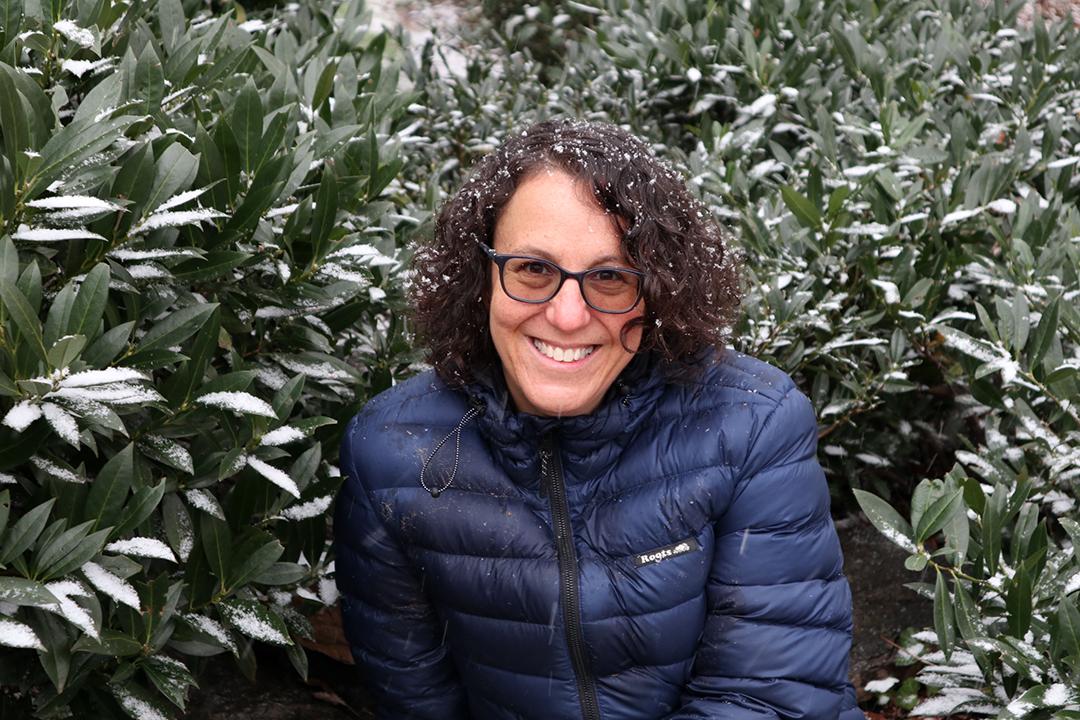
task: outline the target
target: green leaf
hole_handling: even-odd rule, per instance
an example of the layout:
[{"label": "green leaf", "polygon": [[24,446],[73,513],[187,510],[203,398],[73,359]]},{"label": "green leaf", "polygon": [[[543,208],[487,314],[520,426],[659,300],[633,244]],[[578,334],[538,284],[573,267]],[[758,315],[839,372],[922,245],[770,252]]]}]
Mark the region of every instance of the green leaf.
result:
[{"label": "green leaf", "polygon": [[33,508],[20,518],[10,530],[4,543],[0,550],[0,564],[6,564],[17,557],[34,543],[45,527],[52,508],[56,501],[55,497],[50,499]]},{"label": "green leaf", "polygon": [[326,166],[317,192],[311,232],[312,254],[314,261],[321,262],[325,250],[325,245],[335,224],[338,193],[336,178],[331,167]]},{"label": "green leaf", "polygon": [[0,537],[3,537],[3,534],[7,526],[11,505],[10,492],[6,489],[0,492]]},{"label": "green leaf", "polygon": [[26,297],[19,290],[16,285],[0,282],[0,308],[6,311],[12,319],[24,339],[28,341],[30,349],[42,363],[47,363],[46,351],[44,347],[41,326],[37,316]]},{"label": "green leaf", "polygon": [[958,512],[962,512],[963,506],[963,490],[957,489],[941,496],[930,505],[919,519],[916,529],[915,537],[917,542],[921,544],[938,531]]},{"label": "green leaf", "polygon": [[227,591],[245,586],[254,577],[268,570],[280,557],[284,549],[280,542],[266,532],[253,530],[241,537],[232,550],[231,569],[227,580],[224,584]]},{"label": "green leaf", "polygon": [[27,198],[34,198],[64,172],[78,166],[116,141],[126,129],[140,118],[127,116],[97,121],[93,118],[75,120],[52,135],[40,152],[42,157],[42,164],[28,182]]},{"label": "green leaf", "polygon": [[252,583],[275,586],[280,585],[291,585],[299,582],[307,576],[308,570],[304,566],[290,562],[275,562],[262,572],[252,578]]},{"label": "green leaf", "polygon": [[206,321],[209,315],[219,306],[215,303],[201,303],[182,308],[174,312],[166,318],[154,324],[142,339],[138,347],[138,351],[142,352],[154,349],[162,349],[177,345],[181,343],[199,330]]},{"label": "green leaf", "polygon": [[130,109],[144,115],[154,115],[160,113],[165,92],[164,73],[161,61],[156,52],[152,43],[147,43],[138,53],[132,78],[125,76],[123,92],[126,98],[139,100]]},{"label": "green leaf", "polygon": [[917,547],[913,539],[913,532],[909,523],[905,520],[885,501],[866,491],[855,489],[853,492],[861,508],[873,525],[887,538],[910,553],[917,553]]},{"label": "green leaf", "polygon": [[175,279],[180,282],[187,283],[205,282],[225,274],[254,260],[259,257],[251,253],[228,250],[216,250],[208,253],[204,258],[189,260],[177,265],[172,271]]},{"label": "green leaf", "polygon": [[39,571],[43,570],[72,551],[92,531],[93,521],[88,521],[69,528],[44,544],[37,551],[33,559],[35,565]]},{"label": "green leaf", "polygon": [[152,189],[144,204],[145,211],[141,215],[146,216],[167,200],[179,193],[190,188],[197,174],[199,162],[198,158],[190,153],[184,146],[177,142],[166,147],[156,162],[156,172]]},{"label": "green leaf", "polygon": [[183,38],[186,25],[184,10],[180,0],[158,0],[157,5],[158,22],[163,46],[167,54],[172,55],[179,39]]},{"label": "green leaf", "polygon": [[95,529],[105,526],[112,526],[119,517],[126,501],[134,476],[134,444],[130,443],[106,462],[93,482],[85,504],[85,517],[92,521]]},{"label": "green leaf", "polygon": [[81,357],[92,368],[103,368],[109,366],[126,346],[136,323],[131,321],[122,323],[110,329],[104,333],[88,347]]},{"label": "green leaf", "polygon": [[263,135],[263,105],[256,87],[250,76],[238,96],[229,119],[229,125],[236,139],[244,169],[251,173],[255,170],[256,159],[261,156],[260,145]]},{"label": "green leaf", "polygon": [[62,577],[72,572],[101,553],[112,529],[105,528],[87,536],[66,554],[62,556],[50,565],[42,569],[40,574],[42,580],[49,580]]},{"label": "green leaf", "polygon": [[272,402],[272,406],[279,419],[283,422],[287,421],[295,404],[299,399],[303,389],[306,375],[301,374],[297,374],[288,381],[280,388],[275,392]]},{"label": "green leaf", "polygon": [[152,656],[143,664],[142,669],[155,687],[167,698],[181,710],[185,710],[186,696],[189,688],[197,685],[193,676],[183,663],[168,657]]},{"label": "green leaf", "polygon": [[162,499],[162,516],[165,533],[170,546],[181,561],[186,562],[194,542],[194,529],[190,514],[183,502],[176,493],[170,493]]},{"label": "green leaf", "polygon": [[43,583],[19,577],[0,576],[0,602],[5,602],[20,606],[33,606],[40,607],[58,604],[57,598],[47,589]]},{"label": "green leaf", "polygon": [[1031,626],[1033,595],[1031,577],[1026,563],[1022,563],[1017,569],[1009,584],[1006,596],[1006,609],[1008,617],[1008,625],[1010,634],[1017,638],[1023,638]]},{"label": "green leaf", "polygon": [[1030,359],[1030,365],[1033,369],[1040,364],[1052,345],[1058,329],[1059,309],[1061,296],[1059,295],[1052,301],[1047,309],[1042,315],[1031,342]]},{"label": "green leaf", "polygon": [[[152,514],[161,501],[165,491],[166,481],[163,477],[155,486],[140,486],[134,492],[132,498],[128,501],[119,515],[114,528],[110,535],[113,539],[126,536],[132,532]],[[165,515],[166,523],[169,517]]]},{"label": "green leaf", "polygon": [[1005,485],[999,484],[995,487],[995,492],[989,496],[981,519],[982,523],[982,535],[983,555],[988,575],[992,576],[996,574],[1001,553],[1001,533],[1005,515],[1005,508],[1008,501]]},{"label": "green leaf", "polygon": [[20,72],[3,63],[0,63],[0,125],[4,130],[3,134],[5,154],[17,182],[21,177],[19,170],[21,152],[30,146],[30,137],[26,113],[24,109],[22,96],[17,90],[10,73]]},{"label": "green leaf", "polygon": [[200,538],[205,556],[209,564],[212,573],[223,582],[228,578],[232,551],[232,536],[228,524],[205,513],[201,513],[199,518],[200,528]]},{"label": "green leaf", "polygon": [[79,357],[87,342],[87,338],[82,334],[64,336],[47,351],[47,358],[49,366],[55,368],[67,368],[73,361]]},{"label": "green leaf", "polygon": [[954,642],[955,632],[953,621],[953,611],[951,598],[946,580],[940,570],[937,570],[933,607],[934,625],[940,647],[946,658],[950,657]]},{"label": "green leaf", "polygon": [[1057,627],[1052,639],[1056,645],[1061,655],[1080,659],[1080,613],[1073,599],[1067,596],[1061,598],[1056,617]]},{"label": "green leaf", "polygon": [[108,298],[109,282],[111,277],[108,265],[100,262],[88,273],[80,286],[73,303],[64,334],[81,334],[90,339],[96,337]]},{"label": "green leaf", "polygon": [[85,652],[93,654],[117,657],[128,657],[137,655],[142,652],[142,643],[138,640],[125,633],[115,630],[107,629],[100,632],[100,640],[96,640],[88,635],[84,635],[72,645],[72,652]]}]

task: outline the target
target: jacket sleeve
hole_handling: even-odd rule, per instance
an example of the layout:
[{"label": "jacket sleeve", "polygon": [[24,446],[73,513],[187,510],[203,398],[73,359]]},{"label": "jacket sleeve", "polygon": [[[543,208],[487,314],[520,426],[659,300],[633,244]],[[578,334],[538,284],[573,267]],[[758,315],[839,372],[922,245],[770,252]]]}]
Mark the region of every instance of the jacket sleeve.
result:
[{"label": "jacket sleeve", "polygon": [[376,510],[377,504],[366,486],[363,468],[379,462],[379,458],[369,458],[365,464],[359,456],[364,454],[361,415],[348,426],[341,446],[341,469],[346,478],[336,501],[334,521],[335,577],[341,596],[344,629],[364,684],[372,696],[378,720],[454,720],[467,718],[464,694],[443,640],[444,628],[423,592],[420,576]]},{"label": "jacket sleeve", "polygon": [[762,720],[861,718],[847,677],[851,632],[851,601],[849,587],[842,573],[842,554],[829,511],[828,487],[816,458],[817,428],[811,404],[797,389],[792,388],[767,416],[751,443],[728,509],[715,525],[716,541],[708,588],[708,616],[680,707],[667,720],[711,719]]}]

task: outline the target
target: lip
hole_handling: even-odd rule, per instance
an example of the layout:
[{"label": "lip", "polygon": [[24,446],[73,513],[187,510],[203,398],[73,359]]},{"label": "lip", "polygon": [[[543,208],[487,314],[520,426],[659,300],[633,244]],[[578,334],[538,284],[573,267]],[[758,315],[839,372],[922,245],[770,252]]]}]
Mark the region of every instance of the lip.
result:
[{"label": "lip", "polygon": [[[584,365],[598,354],[601,345],[596,343],[577,344],[568,346],[563,344],[555,343],[533,336],[526,336],[527,343],[535,355],[542,361],[550,367],[564,369],[575,369]],[[536,346],[534,341],[539,341],[551,346],[566,349],[572,349],[592,347],[596,349],[581,359],[572,362],[558,361],[548,357],[541,352]]]}]

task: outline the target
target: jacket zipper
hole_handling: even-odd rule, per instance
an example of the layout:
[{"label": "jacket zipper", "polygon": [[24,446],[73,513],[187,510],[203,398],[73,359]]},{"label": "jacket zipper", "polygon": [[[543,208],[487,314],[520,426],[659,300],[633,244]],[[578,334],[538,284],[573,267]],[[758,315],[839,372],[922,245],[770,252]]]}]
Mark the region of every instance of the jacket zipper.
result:
[{"label": "jacket zipper", "polygon": [[601,720],[595,681],[590,671],[581,622],[578,567],[558,443],[553,433],[549,433],[541,440],[541,487],[546,489],[554,522],[560,579],[560,595],[563,607],[563,616],[568,648],[577,683],[580,703],[584,720]]}]

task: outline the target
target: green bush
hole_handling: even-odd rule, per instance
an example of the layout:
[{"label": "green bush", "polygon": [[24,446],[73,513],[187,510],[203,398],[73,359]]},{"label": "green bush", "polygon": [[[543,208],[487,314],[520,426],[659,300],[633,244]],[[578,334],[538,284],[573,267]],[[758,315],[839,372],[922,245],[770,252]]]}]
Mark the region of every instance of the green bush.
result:
[{"label": "green bush", "polygon": [[230,15],[208,16],[198,3],[52,2],[2,1],[0,8],[0,624],[2,705],[15,714],[31,703],[36,717],[166,717],[182,710],[198,657],[231,651],[247,674],[254,673],[253,640],[282,645],[302,675],[308,661],[296,640],[309,632],[302,610],[335,603],[325,512],[340,481],[334,463],[342,422],[412,362],[395,310],[402,304],[400,239],[419,223],[382,197],[401,167],[399,133],[410,93],[398,87],[401,53],[392,37],[368,32],[361,4],[308,2],[276,16],[238,24]]}]

